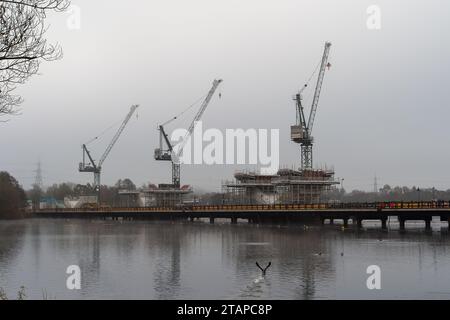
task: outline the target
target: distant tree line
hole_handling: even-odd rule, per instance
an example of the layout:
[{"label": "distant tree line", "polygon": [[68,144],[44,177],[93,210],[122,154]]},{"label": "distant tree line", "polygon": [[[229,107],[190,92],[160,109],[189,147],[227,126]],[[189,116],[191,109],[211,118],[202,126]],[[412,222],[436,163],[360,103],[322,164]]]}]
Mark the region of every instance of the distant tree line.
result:
[{"label": "distant tree line", "polygon": [[[25,216],[25,209],[30,205],[27,201],[31,202],[34,207],[39,207],[39,203],[46,199],[51,199],[62,202],[67,198],[76,198],[82,196],[89,196],[97,194],[92,185],[88,184],[84,185],[67,182],[52,185],[44,190],[42,190],[36,185],[25,192],[16,179],[7,172],[2,171],[0,174],[0,219],[20,218]],[[417,201],[450,200],[450,189],[446,190],[438,190],[432,187],[422,188],[414,186],[412,187],[392,187],[386,184],[376,192],[370,192],[358,190],[347,192],[341,188],[334,188],[326,194],[326,201],[333,201],[345,203],[361,202]],[[130,178],[120,179],[112,186],[102,185],[100,191],[101,203],[110,206],[124,206],[124,198],[120,196],[119,190],[139,190]],[[201,204],[218,205],[223,203],[224,195],[221,193],[214,192],[210,193],[193,195],[193,199]],[[144,184],[140,189],[148,187]]]},{"label": "distant tree line", "polygon": [[[90,196],[96,194],[93,186],[89,184],[85,185],[66,182],[58,184],[54,184],[43,190],[38,185],[33,185],[31,189],[24,191],[16,179],[7,172],[0,171],[0,219],[14,219],[26,216],[26,208],[33,207],[38,209],[40,202],[49,199],[63,202],[65,198],[76,198],[82,196]],[[119,194],[119,190],[137,190],[136,186],[130,179],[120,179],[112,186],[102,185],[100,189],[102,204],[106,204],[112,206],[118,206],[122,203]]]},{"label": "distant tree line", "polygon": [[450,189],[446,190],[438,190],[433,187],[427,187],[423,188],[415,186],[411,187],[404,186],[402,187],[398,186],[392,187],[390,185],[386,184],[376,192],[370,192],[358,190],[355,190],[348,192],[340,188],[336,188],[329,192],[328,197],[329,199],[347,203],[350,202],[375,202],[398,201],[422,201],[445,200],[450,200]]},{"label": "distant tree line", "polygon": [[[326,202],[328,201],[346,203],[368,203],[372,202],[409,201],[416,201],[450,200],[450,189],[446,190],[438,190],[432,187],[422,188],[414,186],[413,187],[399,186],[392,187],[386,184],[376,192],[372,192],[357,190],[355,190],[348,192],[341,188],[334,188],[330,191],[326,193],[321,201]],[[211,205],[219,205],[223,203],[224,197],[222,193],[213,192],[200,195],[198,198],[202,204]]]},{"label": "distant tree line", "polygon": [[[406,187],[384,185],[378,192],[372,192],[357,190],[347,192],[341,188],[334,188],[326,194],[324,201],[333,201],[345,203],[364,202],[410,201],[450,200],[450,189],[446,190],[438,190],[434,188]],[[65,197],[75,197],[95,194],[93,187],[90,184],[84,185],[69,183],[63,183],[50,186],[41,196],[50,197],[59,200],[64,200]],[[114,186],[101,185],[101,203],[112,206],[120,206],[123,199],[120,199],[119,190],[139,190],[136,186],[129,178],[118,180]],[[199,194],[192,196],[198,201],[203,204],[212,205],[219,205],[223,203],[224,195],[218,192],[210,192],[212,193]],[[31,189],[28,193],[30,200],[33,193]]]},{"label": "distant tree line", "polygon": [[[97,194],[93,185],[89,184],[89,183],[85,185],[68,182],[58,184],[54,184],[44,190],[40,190],[33,186],[33,188],[27,191],[27,196],[37,208],[39,202],[44,198],[51,199],[58,201],[64,201],[65,198],[76,198],[82,196],[88,196]],[[113,206],[116,206],[120,204],[119,190],[137,190],[136,185],[128,178],[120,179],[112,186],[102,185],[100,189],[100,196],[102,204]]]}]

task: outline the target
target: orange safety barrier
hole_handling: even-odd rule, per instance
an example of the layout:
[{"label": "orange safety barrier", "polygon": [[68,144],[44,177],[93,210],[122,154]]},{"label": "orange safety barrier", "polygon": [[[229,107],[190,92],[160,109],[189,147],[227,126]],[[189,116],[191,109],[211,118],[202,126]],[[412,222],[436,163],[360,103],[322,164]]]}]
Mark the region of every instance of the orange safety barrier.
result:
[{"label": "orange safety barrier", "polygon": [[180,207],[141,207],[119,208],[115,207],[85,208],[55,208],[34,210],[34,212],[51,212],[60,213],[83,212],[160,212],[165,212],[218,211],[238,211],[242,210],[251,211],[278,210],[313,210],[336,209],[425,209],[450,209],[450,201],[424,201],[422,202],[391,202],[369,203],[348,203],[330,204],[326,203],[310,204],[280,204],[262,205],[258,204],[252,205],[200,205]]}]

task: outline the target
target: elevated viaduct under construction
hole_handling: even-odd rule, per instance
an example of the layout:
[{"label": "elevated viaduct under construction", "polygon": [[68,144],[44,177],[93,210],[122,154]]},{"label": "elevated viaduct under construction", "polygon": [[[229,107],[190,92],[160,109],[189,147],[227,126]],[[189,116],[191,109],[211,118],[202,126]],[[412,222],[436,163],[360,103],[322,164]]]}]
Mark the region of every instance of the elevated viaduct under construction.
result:
[{"label": "elevated viaduct under construction", "polygon": [[296,223],[311,224],[328,222],[332,224],[336,220],[342,220],[344,228],[348,226],[350,220],[359,228],[363,228],[363,221],[372,220],[380,220],[382,229],[387,229],[390,218],[394,218],[398,221],[400,230],[405,230],[406,221],[425,221],[425,229],[431,229],[431,222],[435,216],[441,221],[449,222],[450,229],[450,201],[434,201],[432,202],[400,202],[378,203],[328,204],[311,204],[297,205],[293,204],[259,205],[228,205],[206,206],[160,207],[138,208],[109,208],[87,209],[43,209],[32,212],[34,217],[45,218],[73,218],[96,219],[131,220],[188,220],[193,221],[199,218],[207,218],[212,224],[217,219],[229,219],[234,225],[240,219],[252,223],[287,224]]}]

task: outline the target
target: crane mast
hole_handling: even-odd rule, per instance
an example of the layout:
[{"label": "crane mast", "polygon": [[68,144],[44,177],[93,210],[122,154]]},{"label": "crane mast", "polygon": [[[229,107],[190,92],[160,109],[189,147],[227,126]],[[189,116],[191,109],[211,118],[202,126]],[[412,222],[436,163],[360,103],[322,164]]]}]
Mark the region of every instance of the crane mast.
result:
[{"label": "crane mast", "polygon": [[313,142],[312,131],[317,110],[320,95],[326,68],[329,65],[328,60],[331,43],[327,41],[325,44],[317,81],[308,121],[306,120],[302,103],[302,93],[307,86],[307,84],[295,95],[294,100],[296,101],[297,117],[297,124],[291,127],[291,140],[301,145],[301,169],[312,169],[313,164],[312,151]]},{"label": "crane mast", "polygon": [[[83,161],[79,165],[79,172],[90,172],[94,173],[94,189],[99,192],[100,187],[100,183],[101,169],[104,162],[115,144],[121,135],[123,131],[130,119],[133,114],[138,107],[138,105],[133,105],[116,133],[104,152],[97,164],[95,162],[87,148],[84,143],[82,147],[83,151]],[[90,161],[86,163],[86,155]]]},{"label": "crane mast", "polygon": [[[163,126],[169,122],[177,118],[176,117],[170,120],[164,124],[159,126],[158,129],[160,132],[160,144],[159,148],[155,149],[154,156],[155,160],[170,161],[172,162],[172,183],[175,188],[180,188],[180,163],[179,158],[189,138],[193,132],[195,128],[196,123],[200,120],[211,100],[215,92],[219,85],[223,81],[220,79],[213,80],[213,84],[206,97],[202,103],[198,111],[190,125],[183,139],[179,144],[174,147],[171,143],[169,138],[165,131]],[[167,145],[167,149],[164,149],[163,142]]]}]

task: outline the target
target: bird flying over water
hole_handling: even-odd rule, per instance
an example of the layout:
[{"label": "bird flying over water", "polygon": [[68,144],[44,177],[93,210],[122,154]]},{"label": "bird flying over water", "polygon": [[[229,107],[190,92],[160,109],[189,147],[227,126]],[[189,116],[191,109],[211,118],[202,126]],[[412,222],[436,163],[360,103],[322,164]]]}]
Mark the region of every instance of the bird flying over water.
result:
[{"label": "bird flying over water", "polygon": [[271,262],[269,262],[267,266],[264,268],[261,267],[257,261],[256,263],[257,267],[261,270],[263,275],[267,274],[266,273],[266,270],[271,266]]}]

